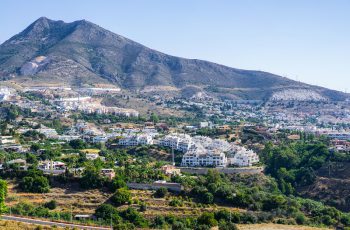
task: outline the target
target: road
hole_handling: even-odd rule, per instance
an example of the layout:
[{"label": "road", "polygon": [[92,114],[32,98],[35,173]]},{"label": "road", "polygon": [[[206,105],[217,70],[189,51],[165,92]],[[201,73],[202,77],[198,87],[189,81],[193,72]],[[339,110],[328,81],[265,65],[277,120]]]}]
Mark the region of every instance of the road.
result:
[{"label": "road", "polygon": [[88,230],[109,230],[112,228],[102,227],[85,226],[83,225],[73,224],[58,222],[47,221],[36,219],[27,218],[14,216],[2,215],[1,214],[1,219],[5,220],[9,220],[14,221],[25,223],[40,225],[52,226],[56,226],[66,228],[66,227],[71,228],[81,229]]}]

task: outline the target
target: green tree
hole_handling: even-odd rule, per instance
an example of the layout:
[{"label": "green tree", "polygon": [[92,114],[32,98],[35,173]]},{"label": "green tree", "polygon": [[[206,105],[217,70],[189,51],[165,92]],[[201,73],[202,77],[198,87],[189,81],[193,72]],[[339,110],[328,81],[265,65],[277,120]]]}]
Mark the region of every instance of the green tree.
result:
[{"label": "green tree", "polygon": [[152,113],[150,117],[150,120],[155,123],[159,122],[159,118],[157,114],[153,113]]},{"label": "green tree", "polygon": [[22,190],[26,192],[41,193],[45,193],[49,192],[50,186],[47,178],[43,176],[36,176],[32,177],[30,176],[26,176],[20,181],[19,186]]},{"label": "green tree", "polygon": [[138,211],[133,208],[130,207],[128,208],[122,212],[121,211],[121,216],[125,219],[132,223],[136,226],[142,228],[147,228],[148,226],[148,222]]},{"label": "green tree", "polygon": [[71,140],[69,143],[70,146],[74,149],[82,149],[86,147],[86,143],[82,140],[81,139],[77,139],[75,140]]},{"label": "green tree", "polygon": [[36,152],[41,148],[40,144],[37,143],[33,143],[30,148],[32,150],[30,151]]},{"label": "green tree", "polygon": [[102,177],[101,176],[98,168],[96,168],[94,164],[90,162],[89,162],[85,165],[85,169],[84,171],[81,179],[80,180],[80,186],[83,188],[99,188],[103,186],[104,182]]},{"label": "green tree", "polygon": [[119,206],[125,204],[125,203],[130,201],[131,197],[131,195],[130,191],[125,188],[119,188],[111,198],[112,203],[117,206]]},{"label": "green tree", "polygon": [[204,195],[203,193],[202,201],[203,203],[208,204],[212,204],[214,201],[214,197],[212,193],[208,192],[207,191]]},{"label": "green tree", "polygon": [[102,205],[98,207],[95,211],[95,216],[100,219],[107,220],[105,221],[110,221],[112,217],[113,222],[116,223],[120,222],[120,218],[121,219],[119,215],[118,210],[111,205],[109,204],[102,204]]},{"label": "green tree", "polygon": [[38,162],[36,155],[35,155],[31,153],[27,153],[26,155],[26,159],[27,163],[32,164],[37,164]]},{"label": "green tree", "polygon": [[118,189],[123,188],[127,187],[126,186],[126,185],[125,181],[121,178],[119,177],[115,177],[110,184],[110,186],[109,186],[111,191],[114,192]]},{"label": "green tree", "polygon": [[264,202],[263,209],[267,211],[269,211],[275,209],[282,208],[286,203],[286,199],[281,195],[272,195],[268,197],[267,198]]}]

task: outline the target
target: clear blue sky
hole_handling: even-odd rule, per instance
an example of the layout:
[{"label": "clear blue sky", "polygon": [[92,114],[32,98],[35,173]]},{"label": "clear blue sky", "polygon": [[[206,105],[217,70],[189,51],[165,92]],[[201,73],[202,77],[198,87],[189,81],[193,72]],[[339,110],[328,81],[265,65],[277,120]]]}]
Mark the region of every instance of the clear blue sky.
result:
[{"label": "clear blue sky", "polygon": [[306,82],[344,91],[346,88],[350,93],[350,0],[344,0],[233,0],[176,0],[172,1],[160,0],[62,0],[55,1],[38,0],[1,0],[0,29],[0,39],[1,43],[22,30],[32,22],[41,16],[68,22],[81,19],[86,19],[114,32],[134,40],[152,48],[173,55],[190,58],[204,59],[237,68],[263,70]]}]

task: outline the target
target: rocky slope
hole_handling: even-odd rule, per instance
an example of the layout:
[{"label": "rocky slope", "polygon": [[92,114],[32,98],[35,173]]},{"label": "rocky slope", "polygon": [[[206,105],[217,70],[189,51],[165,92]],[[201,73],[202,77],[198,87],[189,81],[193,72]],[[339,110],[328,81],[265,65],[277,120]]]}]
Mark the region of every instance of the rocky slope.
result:
[{"label": "rocky slope", "polygon": [[[232,68],[201,60],[187,59],[171,56],[148,48],[135,42],[106,30],[90,22],[84,20],[67,23],[60,21],[55,21],[42,17],[33,23],[23,31],[0,45],[0,80],[14,80],[23,83],[25,78],[25,84],[63,84],[77,87],[99,83],[113,84],[127,90],[143,90],[152,87],[165,88],[162,86],[177,88],[179,92],[186,87],[195,87],[207,93],[218,97],[238,99],[267,99],[274,95],[279,99],[285,95],[289,95],[290,90],[305,95],[305,90],[316,98],[335,100],[344,100],[348,95],[339,92],[305,84],[272,74],[259,71],[251,71]],[[305,96],[296,96],[291,99],[305,98]]]}]

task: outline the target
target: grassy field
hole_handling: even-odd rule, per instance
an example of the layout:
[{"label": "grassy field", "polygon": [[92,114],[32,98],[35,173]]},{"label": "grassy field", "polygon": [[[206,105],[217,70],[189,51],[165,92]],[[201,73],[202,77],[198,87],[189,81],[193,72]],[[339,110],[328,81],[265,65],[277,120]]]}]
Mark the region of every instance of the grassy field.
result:
[{"label": "grassy field", "polygon": [[7,230],[38,230],[36,229],[47,230],[55,229],[60,230],[64,228],[53,227],[45,226],[41,226],[30,224],[23,223],[12,221],[0,220],[0,229]]},{"label": "grassy field", "polygon": [[255,229],[264,230],[319,230],[323,229],[324,230],[326,228],[318,228],[305,226],[289,225],[271,224],[254,224],[250,225],[238,225],[239,230],[257,230]]},{"label": "grassy field", "polygon": [[[15,187],[13,182],[9,182],[9,194],[6,200],[6,204],[10,207],[20,202],[26,202],[38,205],[43,204],[51,200],[56,200],[58,205],[56,211],[66,211],[70,212],[72,210],[73,214],[93,214],[95,209],[100,205],[104,203],[108,203],[111,195],[111,192],[94,189],[95,190],[81,190],[77,184],[72,184],[66,187],[56,187],[51,189],[49,193],[44,194],[24,193],[18,191]],[[156,216],[172,215],[185,217],[188,216],[197,216],[206,211],[210,212],[225,208],[234,211],[244,212],[245,210],[229,207],[213,205],[199,205],[190,200],[182,200],[182,205],[178,207],[169,206],[170,201],[176,197],[169,193],[165,198],[157,198],[153,197],[154,191],[142,190],[131,190],[132,194],[132,202],[131,206],[138,209],[141,203],[146,204],[147,210],[142,214],[147,218],[153,218]],[[244,230],[253,230],[257,229],[266,230],[316,230],[321,228],[289,225],[267,224],[254,224],[252,225],[239,225],[239,229]],[[35,225],[30,225],[26,226],[22,224],[17,224],[10,221],[0,221],[0,229],[35,229]],[[118,208],[123,209],[127,207],[126,205]],[[182,199],[177,196],[176,199]],[[47,230],[51,228],[43,228]]]},{"label": "grassy field", "polygon": [[[109,192],[96,189],[90,190],[83,190],[79,188],[78,184],[72,184],[66,187],[56,187],[51,189],[49,193],[42,194],[30,193],[24,193],[17,190],[14,183],[10,182],[8,186],[9,192],[6,201],[7,206],[11,207],[20,202],[25,202],[37,205],[43,204],[51,200],[56,200],[57,204],[57,211],[71,211],[75,214],[93,214],[95,209],[100,205],[107,202],[112,194]],[[169,202],[176,197],[170,194],[163,198],[157,198],[153,197],[154,191],[140,190],[131,190],[133,203],[131,206],[138,208],[140,203],[146,203],[147,209],[143,214],[147,217],[151,218],[160,215],[172,214],[178,216],[196,216],[205,211],[210,211],[217,210],[224,207],[213,205],[197,205],[196,203],[189,200],[184,200],[182,207],[174,207],[169,205]],[[233,211],[239,209],[235,208],[228,208]],[[122,209],[127,207],[125,205],[119,208]]]},{"label": "grassy field", "polygon": [[96,208],[101,204],[107,201],[111,195],[109,192],[95,189],[93,190],[81,190],[77,184],[72,184],[68,186],[64,187],[57,187],[50,189],[49,193],[42,194],[30,193],[25,193],[18,191],[15,187],[14,183],[8,183],[8,196],[6,200],[7,206],[11,207],[12,206],[20,202],[26,202],[31,203],[36,205],[43,204],[51,200],[56,200],[57,204],[58,204],[57,211],[72,211],[76,214],[89,214],[93,213]]}]

